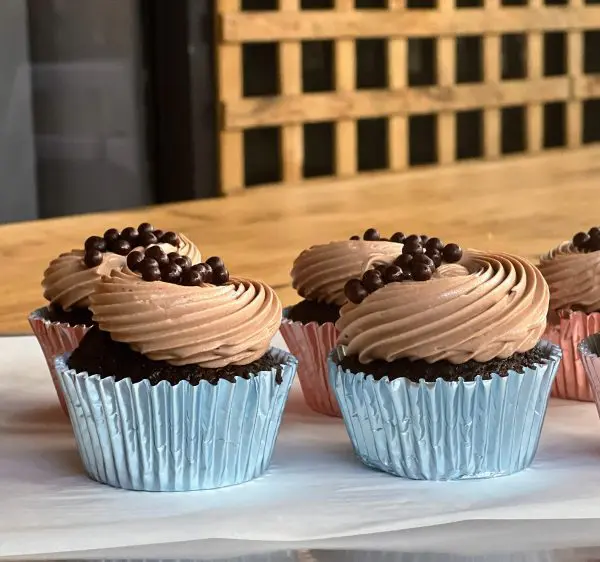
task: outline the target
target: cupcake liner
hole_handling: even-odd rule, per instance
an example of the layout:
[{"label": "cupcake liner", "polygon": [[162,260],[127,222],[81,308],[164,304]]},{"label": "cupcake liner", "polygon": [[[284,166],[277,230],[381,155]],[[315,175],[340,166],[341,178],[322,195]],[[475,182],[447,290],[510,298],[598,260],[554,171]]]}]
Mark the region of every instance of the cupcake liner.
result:
[{"label": "cupcake liner", "polygon": [[327,356],[336,345],[339,333],[334,324],[330,322],[319,325],[316,321],[306,324],[289,320],[287,316],[291,307],[284,309],[280,332],[292,354],[299,359],[298,376],[303,394],[307,405],[316,412],[330,416],[341,417],[341,413],[334,393],[330,385],[328,371]]},{"label": "cupcake liner", "polygon": [[564,399],[587,401],[593,401],[594,399],[578,349],[579,343],[586,338],[600,331],[600,313],[593,313],[587,314],[580,311],[560,310],[556,321],[549,322],[545,332],[543,338],[561,347],[563,355],[552,390],[552,396]]},{"label": "cupcake liner", "polygon": [[[79,452],[87,473],[93,480],[119,488],[149,491],[186,491],[218,488],[242,483],[262,475],[269,466],[287,397],[296,371],[297,359],[284,351],[272,348],[272,352],[280,363],[280,368],[257,373],[248,379],[238,378],[232,383],[222,378],[215,386],[204,380],[194,387],[185,380],[174,386],[165,381],[153,386],[146,380],[134,384],[130,379],[116,380],[67,369],[67,355],[55,358],[56,368],[64,393]],[[275,382],[279,370],[283,379],[281,385]]]},{"label": "cupcake liner", "polygon": [[578,346],[583,367],[586,373],[593,399],[600,414],[600,332],[587,337]]},{"label": "cupcake liner", "polygon": [[524,469],[530,465],[536,452],[547,407],[551,387],[561,355],[559,347],[543,341],[538,344],[549,356],[547,364],[524,369],[524,373],[509,372],[506,376],[492,375],[492,379],[484,380],[479,376],[473,381],[448,382],[440,379],[433,383],[422,381],[415,383],[405,378],[374,380],[373,376],[344,370],[337,364],[345,355],[345,348],[341,346],[333,350],[329,358],[330,376],[355,453],[368,466],[404,478],[430,480],[450,480],[508,475]]},{"label": "cupcake liner", "polygon": [[47,306],[36,310],[31,313],[28,318],[30,326],[40,345],[48,366],[51,377],[61,406],[64,412],[67,413],[66,405],[62,390],[60,386],[55,368],[54,361],[55,357],[63,354],[72,352],[75,349],[90,327],[83,325],[72,326],[67,323],[57,322],[53,322],[47,319]]}]

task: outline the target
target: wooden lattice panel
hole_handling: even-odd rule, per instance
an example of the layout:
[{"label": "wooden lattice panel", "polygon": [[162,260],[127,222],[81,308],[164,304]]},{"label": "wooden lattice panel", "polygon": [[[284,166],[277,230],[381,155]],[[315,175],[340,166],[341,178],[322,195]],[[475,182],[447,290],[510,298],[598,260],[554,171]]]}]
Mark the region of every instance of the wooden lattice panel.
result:
[{"label": "wooden lattice panel", "polygon": [[469,159],[491,159],[558,148],[573,148],[600,140],[600,0],[484,0],[446,0],[217,0],[217,23],[220,113],[221,187],[224,194],[262,183],[298,183],[314,177],[351,177],[366,171],[405,172],[421,164],[446,165]]}]

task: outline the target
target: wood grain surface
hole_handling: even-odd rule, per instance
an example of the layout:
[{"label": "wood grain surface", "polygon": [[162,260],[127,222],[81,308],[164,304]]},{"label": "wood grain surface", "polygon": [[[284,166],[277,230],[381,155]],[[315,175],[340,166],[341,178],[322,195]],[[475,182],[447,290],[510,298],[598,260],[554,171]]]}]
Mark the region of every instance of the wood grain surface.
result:
[{"label": "wood grain surface", "polygon": [[44,304],[40,283],[43,272],[49,261],[61,252],[80,247],[87,236],[102,233],[109,227],[121,228],[148,220],[159,228],[183,231],[198,245],[204,256],[219,255],[224,258],[232,274],[260,278],[274,286],[286,305],[299,300],[291,286],[289,272],[293,261],[299,252],[311,245],[349,237],[373,226],[389,236],[398,230],[439,236],[467,247],[515,252],[533,259],[577,231],[600,223],[597,205],[600,201],[600,146],[571,152],[557,152],[534,158],[515,159],[417,172],[396,178],[361,177],[357,179],[293,187],[265,187],[224,198],[116,212],[12,224],[0,226],[0,333],[28,332],[27,313]]}]

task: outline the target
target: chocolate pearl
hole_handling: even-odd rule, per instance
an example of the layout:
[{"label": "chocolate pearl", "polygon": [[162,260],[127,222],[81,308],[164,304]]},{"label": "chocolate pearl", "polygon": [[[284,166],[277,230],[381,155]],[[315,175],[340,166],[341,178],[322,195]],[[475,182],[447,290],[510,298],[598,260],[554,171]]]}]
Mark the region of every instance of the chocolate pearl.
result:
[{"label": "chocolate pearl", "polygon": [[437,268],[442,264],[443,260],[442,256],[440,252],[436,250],[426,255],[431,258],[435,267],[436,268]]},{"label": "chocolate pearl", "polygon": [[600,228],[598,227],[592,227],[588,232],[589,236],[592,237],[599,236],[600,234]]},{"label": "chocolate pearl", "polygon": [[198,271],[203,277],[204,282],[210,283],[212,279],[212,268],[205,263],[200,263],[192,266],[191,270]]},{"label": "chocolate pearl", "polygon": [[136,271],[139,267],[143,261],[145,256],[142,252],[138,251],[132,251],[127,257],[127,265],[131,271]]},{"label": "chocolate pearl", "polygon": [[408,238],[404,243],[402,251],[403,254],[412,254],[423,253],[423,249],[419,241],[413,240],[408,241]]},{"label": "chocolate pearl", "polygon": [[384,280],[386,283],[401,282],[403,278],[403,271],[398,265],[392,265],[387,267],[384,273]]},{"label": "chocolate pearl", "polygon": [[435,266],[433,261],[431,258],[424,254],[418,254],[414,256],[412,264],[413,266],[417,264],[423,264],[433,270],[435,269]]},{"label": "chocolate pearl", "polygon": [[220,285],[224,284],[229,281],[229,273],[225,266],[220,266],[212,268],[212,283],[215,285]]},{"label": "chocolate pearl", "polygon": [[436,250],[440,252],[443,250],[444,246],[443,242],[437,237],[433,237],[428,239],[425,245],[426,250],[432,250],[432,251]]},{"label": "chocolate pearl", "polygon": [[450,243],[445,246],[442,253],[444,261],[448,263],[454,263],[458,262],[462,257],[462,253],[463,255],[462,249],[458,245],[454,243]]},{"label": "chocolate pearl", "polygon": [[144,270],[145,269],[159,269],[159,264],[157,260],[153,258],[147,257],[146,256],[142,262],[141,262],[139,267],[140,271]]},{"label": "chocolate pearl", "polygon": [[182,270],[180,266],[174,263],[168,263],[160,268],[161,277],[163,281],[176,284],[181,282]]},{"label": "chocolate pearl", "polygon": [[180,255],[178,257],[172,260],[172,263],[174,263],[178,265],[184,270],[185,270],[189,269],[192,265],[191,259],[189,257]]},{"label": "chocolate pearl", "polygon": [[103,260],[103,254],[100,250],[94,249],[90,249],[85,252],[84,261],[85,265],[89,268],[94,268],[101,264]]},{"label": "chocolate pearl", "polygon": [[160,246],[155,245],[148,247],[145,251],[145,255],[150,258],[156,259],[160,264],[160,259],[162,259],[162,256],[166,257],[168,263],[169,259],[164,252]]},{"label": "chocolate pearl", "polygon": [[403,243],[405,239],[405,236],[403,232],[396,232],[391,236],[390,241],[392,242],[399,243]]},{"label": "chocolate pearl", "polygon": [[379,232],[375,229],[374,228],[370,228],[365,231],[363,235],[363,239],[366,241],[379,241],[381,237]]},{"label": "chocolate pearl", "polygon": [[403,281],[411,281],[413,280],[413,276],[411,271],[409,270],[404,270],[403,275]]},{"label": "chocolate pearl", "polygon": [[404,253],[403,253],[393,262],[404,270],[406,270],[409,268],[411,261],[412,263],[413,258],[412,254]]},{"label": "chocolate pearl", "polygon": [[106,251],[107,246],[106,242],[104,238],[99,236],[91,236],[85,240],[84,247],[86,251],[95,250],[102,252]]},{"label": "chocolate pearl", "polygon": [[122,230],[121,235],[120,234],[121,239],[127,240],[133,247],[134,245],[135,247],[138,236],[138,231],[133,227],[126,227],[126,228]]},{"label": "chocolate pearl", "polygon": [[421,240],[419,235],[414,234],[410,234],[412,235],[407,236],[404,241],[404,244],[416,242],[420,244],[421,244]]},{"label": "chocolate pearl", "polygon": [[422,263],[413,263],[411,270],[413,279],[416,281],[426,281],[432,278],[432,271],[426,264]]},{"label": "chocolate pearl", "polygon": [[169,244],[176,247],[179,246],[180,241],[179,237],[175,232],[169,231],[163,234],[161,238],[161,243]]},{"label": "chocolate pearl", "polygon": [[590,238],[590,239],[586,245],[585,249],[586,249],[591,252],[597,251],[600,250],[600,236],[595,236]]},{"label": "chocolate pearl", "polygon": [[154,234],[157,238],[160,242],[160,240],[164,234],[164,231],[160,229],[155,229],[153,232]]},{"label": "chocolate pearl", "polygon": [[158,241],[156,237],[153,232],[148,231],[140,232],[138,239],[138,245],[145,247],[157,244]]},{"label": "chocolate pearl", "polygon": [[389,264],[379,264],[375,266],[374,269],[378,271],[383,275],[384,271],[387,269],[388,265]]},{"label": "chocolate pearl", "polygon": [[354,235],[350,237],[350,240],[360,240],[360,237],[358,235]]},{"label": "chocolate pearl", "polygon": [[106,230],[103,236],[104,240],[108,243],[112,241],[116,240],[119,238],[120,234],[118,230],[114,228],[109,228],[111,229]]},{"label": "chocolate pearl", "polygon": [[119,255],[126,256],[131,250],[131,246],[129,242],[123,239],[119,239],[114,241],[109,244],[110,251]]},{"label": "chocolate pearl", "polygon": [[368,293],[359,279],[351,279],[347,281],[344,287],[344,293],[347,299],[351,302],[355,304],[360,304],[368,295]]},{"label": "chocolate pearl", "polygon": [[161,273],[158,267],[144,267],[140,269],[143,280],[151,282],[157,281],[161,280]]},{"label": "chocolate pearl", "polygon": [[429,236],[423,234],[419,236],[422,244],[425,246],[429,239]]},{"label": "chocolate pearl", "polygon": [[376,270],[369,270],[364,273],[362,279],[362,283],[365,289],[370,293],[372,293],[384,286],[383,278],[380,272]]},{"label": "chocolate pearl", "polygon": [[585,248],[586,244],[588,244],[589,241],[591,237],[587,233],[583,232],[578,232],[573,238],[573,243],[576,247],[581,248]]},{"label": "chocolate pearl", "polygon": [[168,255],[168,257],[170,261],[174,261],[176,258],[180,257],[180,255],[179,253],[174,251],[175,252],[170,252]]},{"label": "chocolate pearl", "polygon": [[147,232],[153,232],[154,228],[150,223],[144,222],[139,225],[137,231],[141,234]]},{"label": "chocolate pearl", "polygon": [[196,270],[192,269],[188,269],[183,272],[182,277],[182,284],[186,286],[198,286],[202,284],[204,279],[202,273]]},{"label": "chocolate pearl", "polygon": [[205,263],[211,267],[213,270],[217,267],[222,267],[224,266],[224,262],[221,258],[217,256],[213,256],[213,257],[208,258]]}]

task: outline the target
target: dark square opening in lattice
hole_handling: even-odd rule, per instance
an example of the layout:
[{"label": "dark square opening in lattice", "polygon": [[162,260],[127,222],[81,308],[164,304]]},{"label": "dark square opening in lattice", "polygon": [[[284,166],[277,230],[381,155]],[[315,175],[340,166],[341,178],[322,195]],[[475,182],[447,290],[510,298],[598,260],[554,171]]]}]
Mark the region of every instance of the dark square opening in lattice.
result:
[{"label": "dark square opening in lattice", "polygon": [[600,142],[600,98],[594,98],[583,101],[583,108],[582,116],[583,124],[583,142],[586,144],[591,143]]},{"label": "dark square opening in lattice", "polygon": [[241,7],[242,11],[261,11],[278,10],[278,0],[241,0]]},{"label": "dark square opening in lattice", "polygon": [[482,110],[471,110],[456,112],[456,159],[459,160],[478,158],[483,155],[483,133],[484,129],[483,120],[483,114]]},{"label": "dark square opening in lattice", "polygon": [[600,0],[585,0],[585,4],[600,4]]},{"label": "dark square opening in lattice", "polygon": [[356,89],[386,89],[388,85],[387,50],[387,41],[380,39],[359,39],[355,41],[356,59]]},{"label": "dark square opening in lattice", "polygon": [[408,138],[409,150],[409,164],[412,166],[424,165],[436,163],[438,159],[437,138],[438,134],[437,127],[437,116],[434,114],[425,114],[423,115],[413,115],[409,116]]},{"label": "dark square opening in lattice", "polygon": [[566,145],[566,102],[559,101],[547,103],[543,106],[543,148],[551,148],[562,147]]},{"label": "dark square opening in lattice", "polygon": [[437,0],[406,0],[406,8],[411,9],[435,9],[437,6]]},{"label": "dark square opening in lattice", "polygon": [[246,129],[243,134],[244,162],[244,182],[246,186],[251,187],[257,185],[280,182],[282,179],[282,164],[280,156],[281,138],[281,130],[277,127],[261,127],[263,128]]},{"label": "dark square opening in lattice", "polygon": [[600,30],[592,30],[584,32],[584,74],[593,74],[600,73]]},{"label": "dark square opening in lattice", "polygon": [[468,36],[458,36],[455,43],[456,55],[456,83],[470,83],[483,81],[483,44],[482,37],[478,35],[472,35]]},{"label": "dark square opening in lattice", "polygon": [[503,80],[509,80],[522,79],[526,78],[527,72],[527,35],[514,33],[502,35],[501,42],[501,75]]},{"label": "dark square opening in lattice", "polygon": [[437,42],[435,38],[427,37],[421,38],[409,38],[408,43],[407,56],[408,86],[422,86],[435,85],[437,82],[437,58],[436,54],[437,48]]},{"label": "dark square opening in lattice", "polygon": [[569,4],[569,0],[544,0],[544,4],[547,5],[552,6],[567,5]]},{"label": "dark square opening in lattice", "polygon": [[501,109],[501,150],[502,154],[511,154],[525,151],[526,147],[526,137],[527,133],[526,126],[526,109],[522,106],[510,106]]},{"label": "dark square opening in lattice", "polygon": [[355,9],[384,9],[388,7],[388,0],[355,0]]},{"label": "dark square opening in lattice", "polygon": [[301,0],[300,7],[304,10],[329,9],[333,9],[334,5],[334,0]]},{"label": "dark square opening in lattice", "polygon": [[334,76],[334,49],[332,41],[324,40],[322,41],[302,41],[302,87],[304,92],[314,92],[331,91],[335,89]]},{"label": "dark square opening in lattice", "polygon": [[358,171],[369,171],[385,169],[389,167],[388,156],[388,120],[385,118],[370,118],[366,119],[358,119],[357,124],[358,150]]},{"label": "dark square opening in lattice", "polygon": [[549,32],[544,34],[543,46],[544,52],[544,76],[555,76],[567,74],[568,46],[566,33],[562,32]]},{"label": "dark square opening in lattice", "polygon": [[459,8],[484,7],[484,0],[456,0],[456,7]]},{"label": "dark square opening in lattice", "polygon": [[308,123],[304,125],[304,152],[303,177],[308,178],[334,175],[335,167],[335,125],[331,122],[320,122],[316,123]]},{"label": "dark square opening in lattice", "polygon": [[280,91],[279,74],[278,69],[279,49],[277,43],[269,42],[254,43],[244,44],[242,48],[243,74],[243,97],[270,96],[279,95]]},{"label": "dark square opening in lattice", "polygon": [[501,3],[502,6],[525,6],[528,4],[528,0],[502,0]]}]

